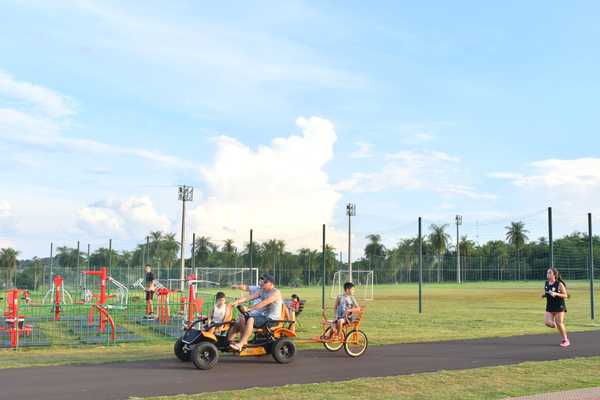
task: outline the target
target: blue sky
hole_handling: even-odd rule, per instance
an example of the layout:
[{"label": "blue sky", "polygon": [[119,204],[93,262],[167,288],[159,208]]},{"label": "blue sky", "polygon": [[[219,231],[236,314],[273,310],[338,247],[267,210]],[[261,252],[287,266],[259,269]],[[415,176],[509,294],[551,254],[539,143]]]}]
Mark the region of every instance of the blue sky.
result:
[{"label": "blue sky", "polygon": [[185,183],[197,187],[188,229],[220,240],[231,237],[241,243],[252,226],[259,240],[283,236],[292,247],[318,245],[321,222],[329,224],[332,243],[344,250],[344,206],[349,200],[358,204],[355,241],[359,247],[367,233],[382,233],[388,246],[415,231],[414,220],[421,214],[428,223],[452,223],[454,214],[464,214],[464,233],[481,240],[502,238],[504,225],[521,218],[528,224],[532,238],[544,235],[544,208],[554,206],[558,233],[585,229],[585,214],[598,208],[594,201],[600,193],[600,168],[597,108],[600,27],[597,23],[599,7],[596,2],[505,2],[493,5],[476,2],[232,2],[220,7],[197,2],[7,1],[0,5],[0,202],[0,246],[15,246],[26,256],[46,254],[49,241],[72,245],[77,239],[97,247],[112,237],[119,249],[132,246],[150,229],[177,231],[180,214],[175,185]]}]

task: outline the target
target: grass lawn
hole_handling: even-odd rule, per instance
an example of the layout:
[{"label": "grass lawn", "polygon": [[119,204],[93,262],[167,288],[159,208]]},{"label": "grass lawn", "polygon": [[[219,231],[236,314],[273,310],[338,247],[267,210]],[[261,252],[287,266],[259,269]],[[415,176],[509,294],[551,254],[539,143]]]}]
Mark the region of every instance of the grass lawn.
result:
[{"label": "grass lawn", "polygon": [[[540,297],[543,289],[543,282],[491,282],[455,284],[424,285],[424,314],[418,314],[417,284],[383,285],[375,286],[375,300],[363,303],[367,308],[362,329],[367,333],[371,345],[519,335],[554,332],[543,325],[545,300]],[[0,368],[77,363],[121,361],[170,357],[173,340],[167,339],[159,341],[155,340],[150,344],[126,344],[107,347],[6,350],[0,351]],[[582,331],[600,328],[600,323],[589,320],[589,296],[586,282],[567,282],[571,297],[568,301],[567,328],[572,331]],[[307,301],[304,312],[300,317],[301,327],[298,334],[301,338],[320,335],[321,305],[321,288],[284,288],[283,293],[287,298],[294,292]],[[327,298],[330,316],[333,300]],[[238,291],[227,291],[229,295],[237,295]]]},{"label": "grass lawn", "polygon": [[334,399],[364,399],[375,400],[392,399],[415,400],[427,399],[444,400],[499,399],[516,396],[600,386],[600,357],[584,358],[544,362],[531,362],[515,365],[433,373],[426,373],[394,377],[357,379],[349,381],[329,383],[294,385],[272,388],[261,388],[232,391],[226,391],[195,395],[186,395],[151,398],[157,400],[224,400],[251,399],[272,400],[288,398],[300,398],[304,400]]}]

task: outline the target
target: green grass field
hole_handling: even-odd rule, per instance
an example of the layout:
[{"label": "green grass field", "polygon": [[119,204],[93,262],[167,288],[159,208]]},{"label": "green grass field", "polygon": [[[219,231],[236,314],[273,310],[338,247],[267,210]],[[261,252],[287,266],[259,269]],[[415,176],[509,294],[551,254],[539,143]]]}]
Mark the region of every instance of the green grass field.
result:
[{"label": "green grass field", "polygon": [[[424,314],[418,314],[417,284],[408,284],[375,286],[375,300],[366,302],[367,311],[364,317],[363,329],[369,337],[371,345],[519,335],[542,333],[556,333],[543,325],[545,301],[541,296],[543,282],[487,282],[477,283],[424,285]],[[122,344],[109,347],[30,349],[0,351],[0,368],[92,362],[121,361],[170,357],[173,339],[154,340],[151,344]],[[586,282],[568,282],[571,297],[568,302],[567,328],[572,331],[582,331],[600,328],[600,323],[591,321],[589,317],[589,295]],[[300,337],[309,337],[321,334],[321,288],[284,288],[283,292],[286,297],[295,292],[307,301],[301,319]],[[330,316],[333,300],[327,298]],[[238,291],[230,291],[229,295],[237,295]]]},{"label": "green grass field", "polygon": [[600,357],[584,358],[544,362],[530,362],[516,365],[409,375],[394,377],[357,379],[348,381],[298,385],[290,385],[272,388],[257,388],[233,391],[226,391],[194,395],[186,395],[151,398],[155,400],[231,400],[253,399],[272,400],[288,398],[300,398],[304,400],[335,400],[360,399],[381,400],[388,399],[421,400],[429,399],[442,400],[471,400],[482,399],[487,400],[574,389],[600,386]]}]

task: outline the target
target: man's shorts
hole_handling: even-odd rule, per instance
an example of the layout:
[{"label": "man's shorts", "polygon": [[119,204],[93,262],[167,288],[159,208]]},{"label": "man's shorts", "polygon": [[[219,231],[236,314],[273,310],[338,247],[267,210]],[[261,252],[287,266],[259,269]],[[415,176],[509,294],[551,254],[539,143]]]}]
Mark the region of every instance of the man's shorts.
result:
[{"label": "man's shorts", "polygon": [[254,320],[254,327],[259,328],[263,328],[266,324],[268,320],[268,319],[265,315],[258,313],[251,313],[249,317],[253,318]]},{"label": "man's shorts", "polygon": [[153,298],[154,291],[148,290],[145,291],[146,295],[146,301],[151,301]]}]

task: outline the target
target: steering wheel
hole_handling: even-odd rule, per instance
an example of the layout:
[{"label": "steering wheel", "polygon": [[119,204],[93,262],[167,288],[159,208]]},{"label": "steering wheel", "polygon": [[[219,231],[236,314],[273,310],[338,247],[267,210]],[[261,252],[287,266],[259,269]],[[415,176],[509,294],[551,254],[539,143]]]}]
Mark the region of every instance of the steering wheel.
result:
[{"label": "steering wheel", "polygon": [[248,319],[249,317],[249,312],[247,311],[247,307],[241,304],[237,306],[238,311],[243,315],[245,319]]}]

